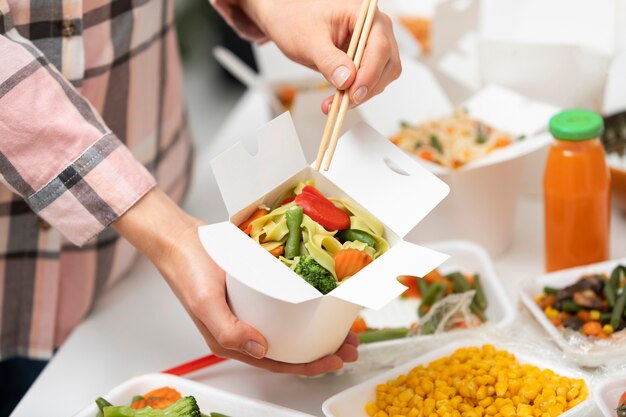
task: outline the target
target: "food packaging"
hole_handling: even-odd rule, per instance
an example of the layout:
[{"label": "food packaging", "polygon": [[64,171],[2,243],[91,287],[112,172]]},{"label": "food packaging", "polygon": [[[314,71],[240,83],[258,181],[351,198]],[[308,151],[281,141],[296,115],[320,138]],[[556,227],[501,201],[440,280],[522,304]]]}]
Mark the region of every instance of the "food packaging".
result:
[{"label": "food packaging", "polygon": [[[199,233],[202,244],[217,264],[226,271],[226,284],[229,304],[235,315],[260,331],[268,341],[268,358],[291,363],[306,363],[334,352],[342,343],[361,307],[380,308],[406,290],[395,278],[400,275],[424,275],[442,263],[448,256],[405,241],[403,237],[447,195],[449,187],[367,125],[362,123],[341,137],[329,171],[316,172],[306,163],[290,116],[286,112],[260,130],[257,153],[252,157],[240,143],[214,159],[212,167],[230,217],[228,221],[201,227]],[[326,195],[352,201],[371,213],[385,225],[385,235],[391,247],[387,252],[324,297],[320,293],[236,227],[261,204],[271,205],[284,191],[307,179],[314,179],[317,187]]]},{"label": "food packaging", "polygon": [[[439,267],[443,275],[455,271],[471,274],[478,273],[488,302],[488,307],[485,313],[488,320],[481,328],[485,327],[499,329],[508,327],[516,317],[515,304],[508,297],[495,271],[491,260],[483,248],[473,243],[466,241],[442,241],[426,245],[432,249],[447,254],[451,257]],[[359,345],[359,362],[346,365],[346,372],[358,372],[386,367],[395,366],[431,349],[433,345],[440,345],[452,340],[465,337],[479,329],[460,329],[435,335],[421,335],[393,340],[363,344]],[[360,314],[371,328],[408,327],[417,320],[417,309],[420,299],[401,299],[397,298],[379,310],[364,309]]]},{"label": "food packaging", "polygon": [[[590,380],[584,373],[577,369],[558,362],[551,359],[550,355],[542,355],[543,352],[534,352],[518,343],[505,342],[493,336],[489,337],[478,336],[470,338],[468,337],[448,343],[393,369],[378,375],[331,397],[323,403],[322,409],[326,417],[369,417],[364,408],[367,401],[371,400],[375,391],[376,385],[385,383],[389,380],[397,378],[401,374],[405,374],[418,365],[426,365],[439,358],[450,355],[456,350],[463,347],[480,346],[486,343],[490,343],[498,349],[503,349],[515,355],[518,361],[536,366],[542,369],[548,368],[563,376],[581,378],[586,382],[591,396]],[[592,402],[588,399],[559,416],[564,417],[584,417],[589,416],[589,410],[592,406]]]},{"label": "food packaging", "polygon": [[611,271],[619,264],[626,264],[626,258],[614,260],[573,268],[542,275],[529,282],[523,289],[521,295],[521,300],[534,317],[563,352],[565,358],[581,366],[590,367],[598,367],[613,362],[617,363],[626,361],[626,332],[622,332],[620,341],[607,339],[601,343],[591,341],[584,335],[567,340],[562,334],[560,330],[554,326],[534,300],[535,296],[542,294],[545,286],[560,288],[573,284],[582,276],[588,274],[605,273],[610,275]]},{"label": "food packaging", "polygon": [[[410,156],[447,183],[451,189],[451,194],[436,211],[409,234],[408,240],[421,242],[445,239],[461,239],[474,241],[484,247],[491,256],[496,257],[506,252],[512,240],[516,200],[519,194],[524,159],[546,146],[552,138],[544,132],[550,117],[559,110],[554,106],[528,99],[512,91],[490,84],[478,92],[461,105],[467,108],[470,116],[478,119],[494,127],[509,132],[514,139],[524,134],[525,138],[457,170],[453,170],[422,160],[415,155]],[[359,111],[363,120],[388,137],[398,132],[403,121],[415,124],[434,118],[451,115],[455,108],[438,84],[431,71],[424,65],[414,62],[405,62],[402,76],[394,83],[390,84],[382,95],[376,97],[360,106]]]},{"label": "food packaging", "polygon": [[[207,415],[211,412],[219,413],[235,417],[240,416],[303,417],[312,417],[308,414],[280,406],[240,396],[205,385],[188,379],[166,374],[156,373],[135,377],[124,382],[102,397],[114,405],[129,405],[133,396],[140,395],[155,389],[166,386],[176,389],[183,396],[191,395],[195,398],[201,411]],[[91,404],[78,413],[73,417],[96,417],[98,409],[94,399]]]},{"label": "food packaging", "polygon": [[618,377],[606,378],[595,386],[594,391],[594,399],[603,416],[606,417],[616,417],[616,413],[615,410],[621,395],[626,391],[626,376]]}]

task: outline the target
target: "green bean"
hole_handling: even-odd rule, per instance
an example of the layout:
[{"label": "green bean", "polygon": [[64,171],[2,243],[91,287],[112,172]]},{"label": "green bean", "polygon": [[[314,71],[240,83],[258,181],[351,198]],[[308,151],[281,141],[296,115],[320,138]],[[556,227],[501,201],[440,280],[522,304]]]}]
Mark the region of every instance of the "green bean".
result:
[{"label": "green bean", "polygon": [[477,305],[472,303],[471,305],[470,303],[470,309],[481,321],[482,322],[486,322],[487,320],[487,318],[483,310]]},{"label": "green bean", "polygon": [[105,399],[101,397],[98,397],[95,401],[97,405],[99,410],[102,411],[104,407],[109,407],[113,405]]},{"label": "green bean", "polygon": [[572,313],[576,313],[582,309],[582,307],[578,305],[574,302],[571,300],[565,300],[561,301],[561,306],[560,310],[564,312]]},{"label": "green bean", "polygon": [[439,283],[433,283],[428,289],[425,294],[422,294],[422,301],[421,299],[422,304],[430,305],[433,304],[433,301],[437,295],[441,287],[445,287],[445,286]]},{"label": "green bean", "polygon": [[617,293],[619,288],[620,288],[620,282],[622,278],[626,275],[626,267],[622,265],[617,265],[614,269],[611,274],[610,279],[610,284],[614,291]]},{"label": "green bean", "polygon": [[600,320],[602,323],[606,323],[610,321],[612,314],[611,312],[602,312],[600,316]]},{"label": "green bean", "polygon": [[455,272],[445,276],[451,281],[453,285],[453,289],[455,293],[463,293],[467,291],[471,290],[471,287],[467,280],[465,276],[459,272]]},{"label": "green bean", "polygon": [[544,291],[545,294],[550,295],[556,295],[559,290],[559,289],[553,287],[545,286],[543,291]]},{"label": "green bean", "polygon": [[421,326],[419,333],[423,335],[427,335],[435,333],[440,321],[434,316],[433,315],[430,319]]},{"label": "green bean", "polygon": [[478,306],[484,311],[488,306],[488,302],[483,288],[481,283],[481,279],[479,274],[475,274],[473,277],[474,287],[475,291],[475,295],[473,301],[475,301]]},{"label": "green bean", "polygon": [[615,306],[613,307],[612,314],[610,322],[611,326],[615,329],[617,329],[620,323],[626,307],[626,286],[622,290],[620,295],[616,298]]},{"label": "green bean", "polygon": [[417,278],[418,286],[418,288],[420,292],[420,297],[421,295],[422,299],[428,290],[429,286],[425,279],[420,277],[421,278]]},{"label": "green bean", "polygon": [[447,286],[443,284],[440,284],[439,286],[439,290],[436,294],[433,300],[430,304],[430,306],[434,305],[435,304],[439,301],[444,298],[447,290]]},{"label": "green bean", "polygon": [[376,329],[372,330],[368,330],[364,332],[358,334],[359,342],[362,343],[369,343],[402,338],[407,336],[409,329],[405,327],[398,327],[400,328]]},{"label": "green bean", "polygon": [[376,240],[368,233],[360,230],[354,229],[347,229],[339,232],[335,235],[342,241],[358,241],[362,242],[375,249],[376,249]]},{"label": "green bean", "polygon": [[210,417],[230,417],[224,414],[213,412],[211,412],[210,415]]},{"label": "green bean", "polygon": [[300,247],[302,236],[301,226],[303,218],[303,207],[295,206],[286,211],[286,221],[289,232],[285,246],[285,257],[288,259],[292,259],[300,254]]},{"label": "green bean", "polygon": [[613,287],[611,283],[608,281],[604,281],[603,293],[605,298],[607,301],[609,307],[614,307],[616,299],[616,292]]}]

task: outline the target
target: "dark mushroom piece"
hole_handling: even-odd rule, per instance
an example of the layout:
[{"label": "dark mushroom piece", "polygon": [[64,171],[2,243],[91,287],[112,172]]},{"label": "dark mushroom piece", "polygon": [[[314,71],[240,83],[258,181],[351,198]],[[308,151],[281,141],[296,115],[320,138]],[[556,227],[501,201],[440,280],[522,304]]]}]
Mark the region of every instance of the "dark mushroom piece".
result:
[{"label": "dark mushroom piece", "polygon": [[590,289],[585,290],[576,292],[573,294],[572,299],[577,305],[590,309],[599,310],[603,308],[603,301],[594,291]]}]

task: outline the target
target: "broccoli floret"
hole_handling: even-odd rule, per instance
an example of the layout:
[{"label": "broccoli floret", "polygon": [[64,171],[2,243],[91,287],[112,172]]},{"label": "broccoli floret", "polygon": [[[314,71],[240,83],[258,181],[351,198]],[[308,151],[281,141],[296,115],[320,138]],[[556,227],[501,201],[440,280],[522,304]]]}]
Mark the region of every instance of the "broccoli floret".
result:
[{"label": "broccoli floret", "polygon": [[131,408],[126,406],[105,406],[102,410],[104,417],[201,417],[201,413],[194,397],[188,396],[178,400],[177,402],[168,407],[163,410],[158,410],[147,407],[137,410]]},{"label": "broccoli floret", "polygon": [[337,284],[336,280],[330,272],[322,266],[309,255],[301,256],[297,265],[296,266],[294,271],[324,295],[336,288]]}]

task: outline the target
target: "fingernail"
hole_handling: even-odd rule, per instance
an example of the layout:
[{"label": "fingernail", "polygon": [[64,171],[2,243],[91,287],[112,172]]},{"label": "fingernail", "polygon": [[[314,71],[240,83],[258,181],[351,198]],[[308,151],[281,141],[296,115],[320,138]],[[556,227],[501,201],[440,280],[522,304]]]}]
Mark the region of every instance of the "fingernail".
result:
[{"label": "fingernail", "polygon": [[260,359],[264,357],[266,352],[265,353],[265,348],[260,344],[254,341],[247,341],[243,348],[243,352],[257,359]]},{"label": "fingernail", "polygon": [[353,96],[353,100],[356,104],[360,104],[365,98],[368,92],[368,88],[365,86],[361,86],[361,87],[357,89]]},{"label": "fingernail", "polygon": [[341,88],[346,82],[350,76],[350,71],[347,67],[343,66],[339,66],[333,73],[331,77],[331,81],[336,88]]}]

